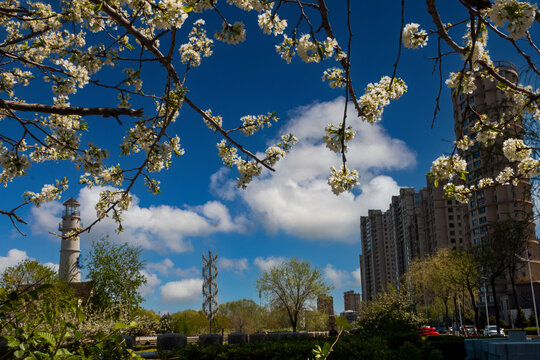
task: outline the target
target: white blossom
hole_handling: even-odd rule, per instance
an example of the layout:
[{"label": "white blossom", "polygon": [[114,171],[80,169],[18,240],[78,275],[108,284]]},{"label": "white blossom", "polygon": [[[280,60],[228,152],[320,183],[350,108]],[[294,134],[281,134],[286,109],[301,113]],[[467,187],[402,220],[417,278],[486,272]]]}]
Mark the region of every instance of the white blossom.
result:
[{"label": "white blossom", "polygon": [[440,180],[453,178],[456,174],[460,175],[464,173],[466,169],[467,164],[465,160],[458,155],[453,155],[449,157],[442,155],[433,162],[430,171],[431,175]]},{"label": "white blossom", "polygon": [[427,31],[419,29],[419,24],[413,23],[408,23],[404,28],[402,32],[402,38],[404,46],[408,48],[415,49],[423,47],[427,44],[428,36]]},{"label": "white blossom", "polygon": [[511,161],[521,161],[526,159],[530,156],[532,151],[529,146],[524,144],[523,140],[519,139],[506,139],[503,144],[503,152],[506,158]]},{"label": "white blossom", "polygon": [[507,167],[501,171],[497,176],[495,180],[499,183],[503,185],[507,185],[514,175],[514,172],[512,168],[511,167]]},{"label": "white blossom", "polygon": [[[407,91],[407,87],[404,81],[399,78],[394,78],[393,80],[387,76],[383,76],[378,83],[371,83],[366,86],[365,94],[358,100],[362,108],[363,112],[361,115],[362,119],[371,123],[374,123],[380,120],[385,107],[390,103],[390,100],[394,100],[399,98]],[[392,81],[392,87],[390,90],[390,84]]]},{"label": "white blossom", "polygon": [[331,187],[332,191],[336,196],[346,191],[351,191],[358,182],[359,176],[357,170],[349,170],[345,165],[341,165],[340,170],[338,170],[334,167],[332,167],[328,183]]},{"label": "white blossom", "polygon": [[537,9],[536,4],[532,5],[527,2],[522,2],[515,0],[496,0],[492,5],[488,13],[489,17],[497,26],[502,27],[507,23],[506,28],[509,33],[508,37],[515,40],[525,37],[528,30],[534,21]]}]

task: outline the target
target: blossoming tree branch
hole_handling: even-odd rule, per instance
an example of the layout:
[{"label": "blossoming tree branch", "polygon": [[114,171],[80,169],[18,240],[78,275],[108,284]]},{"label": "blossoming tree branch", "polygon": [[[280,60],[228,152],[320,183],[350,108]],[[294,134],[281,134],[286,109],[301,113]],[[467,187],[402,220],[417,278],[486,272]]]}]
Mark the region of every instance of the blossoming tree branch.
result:
[{"label": "blossoming tree branch", "polygon": [[[373,124],[381,119],[385,106],[405,93],[408,87],[398,75],[402,47],[419,50],[432,40],[439,44],[435,60],[440,62],[444,56],[461,56],[464,68],[447,76],[446,85],[467,96],[474,92],[476,76],[492,79],[517,105],[499,119],[489,118],[469,106],[466,110],[478,116],[476,140],[463,135],[456,143],[456,148],[466,149],[476,141],[486,144],[494,142],[505,130],[529,115],[539,119],[539,90],[509,80],[500,75],[488,54],[488,33],[508,41],[535,75],[539,74],[534,62],[540,53],[529,33],[529,28],[540,18],[536,5],[513,0],[456,0],[467,16],[459,23],[449,24],[437,10],[435,0],[426,0],[427,10],[433,20],[432,24],[405,23],[405,1],[401,2],[402,23],[395,27],[397,60],[389,75],[368,84],[353,86],[354,75],[350,65],[355,44],[351,26],[352,18],[350,0],[343,0],[347,6],[346,18],[332,25],[329,14],[335,3],[322,0],[69,0],[52,4],[36,1],[0,1],[0,20],[3,31],[0,46],[0,117],[16,124],[0,134],[0,182],[5,186],[29,173],[32,163],[67,161],[72,163],[79,172],[78,182],[87,186],[111,186],[101,192],[96,207],[96,220],[80,231],[88,230],[101,219],[111,216],[121,226],[122,214],[130,205],[133,185],[143,181],[149,191],[158,194],[161,186],[154,176],[157,172],[170,169],[172,157],[184,155],[178,135],[171,133],[171,126],[187,107],[199,114],[208,129],[221,137],[216,149],[224,165],[238,170],[237,185],[242,188],[263,171],[273,170],[273,166],[289,152],[297,140],[293,134],[283,134],[280,141],[268,147],[262,156],[243,146],[243,136],[250,136],[279,120],[278,113],[247,114],[239,119],[237,125],[226,129],[223,117],[211,112],[212,98],[198,104],[190,99],[190,75],[201,70],[206,57],[217,56],[212,50],[215,40],[233,45],[244,41],[248,30],[242,19],[228,18],[226,8],[236,7],[257,18],[260,30],[276,39],[276,55],[288,63],[296,56],[306,63],[328,62],[328,69],[320,76],[330,87],[342,89],[346,98],[342,120],[329,119],[323,139],[330,151],[341,154],[342,163],[330,169],[328,184],[336,195],[352,189],[358,182],[358,172],[347,167],[347,143],[354,141],[355,129],[347,124],[348,107],[364,120]],[[482,179],[475,187],[480,188],[538,175],[539,161],[531,157],[532,149],[519,139],[506,139],[503,145],[504,154],[513,164],[494,179]],[[80,138],[93,127],[87,116],[103,116],[127,128],[125,135],[117,140],[122,154],[138,161],[136,166],[110,163],[109,150],[92,143],[84,145]],[[434,161],[430,174],[438,180],[446,180],[446,194],[464,202],[473,189],[451,181],[463,176],[466,163],[456,152],[449,157],[443,156]],[[28,204],[39,205],[58,198],[68,187],[67,176],[51,184],[24,193],[21,203],[0,209],[0,213],[10,218],[15,227],[25,220],[18,215],[18,209]],[[96,88],[115,93],[118,99],[116,107],[91,107],[90,103],[71,105],[70,100],[74,95]],[[162,89],[144,86],[141,74],[150,66],[161,79]],[[107,82],[97,76],[105,67],[115,67],[121,79]],[[31,85],[40,91],[40,101],[33,100],[24,89]],[[221,27],[208,29],[206,18],[220,18]],[[346,34],[344,39],[336,39],[334,25]],[[285,18],[292,8],[296,10],[297,18]],[[179,30],[186,27],[191,30],[182,38]]]}]

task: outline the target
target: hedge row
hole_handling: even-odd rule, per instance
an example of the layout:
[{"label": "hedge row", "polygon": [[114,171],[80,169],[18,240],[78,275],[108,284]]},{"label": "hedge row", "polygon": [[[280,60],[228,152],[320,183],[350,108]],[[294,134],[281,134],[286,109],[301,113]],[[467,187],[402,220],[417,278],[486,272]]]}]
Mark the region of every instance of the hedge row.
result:
[{"label": "hedge row", "polygon": [[[313,358],[312,351],[316,345],[322,345],[326,342],[333,342],[336,338],[321,338],[317,339],[290,340],[274,342],[247,343],[232,346],[224,345],[199,346],[195,344],[191,344],[182,349],[176,350],[168,354],[162,354],[162,359],[168,357],[180,360],[279,360],[304,360]],[[388,359],[415,360],[439,360],[446,359],[437,348],[447,346],[441,346],[442,342],[431,346],[429,341],[423,340],[419,337],[405,340],[399,344],[391,344],[386,340],[378,338],[367,338],[356,335],[350,335],[341,337],[327,360],[384,360]],[[460,359],[458,356],[450,359]]]}]

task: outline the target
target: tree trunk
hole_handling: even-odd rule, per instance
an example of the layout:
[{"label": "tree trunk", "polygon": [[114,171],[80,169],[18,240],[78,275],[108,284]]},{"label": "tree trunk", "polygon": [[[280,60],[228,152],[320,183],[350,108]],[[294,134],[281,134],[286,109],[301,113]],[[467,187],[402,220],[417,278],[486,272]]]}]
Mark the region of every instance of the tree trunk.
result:
[{"label": "tree trunk", "polygon": [[476,304],[476,303],[473,290],[469,280],[467,280],[466,285],[467,285],[467,289],[471,298],[471,301],[475,315],[475,326],[478,327],[479,327],[479,310]]},{"label": "tree trunk", "polygon": [[[512,287],[513,295],[515,306],[517,310],[516,319],[521,318],[521,309],[519,305],[518,300],[517,294],[515,286],[515,272],[509,270],[511,282]],[[523,320],[521,323],[521,330],[525,330],[523,324]]]},{"label": "tree trunk", "polygon": [[490,276],[490,281],[492,289],[493,296],[493,300],[495,315],[496,324],[497,328],[497,334],[500,335],[500,317],[498,305],[497,296],[495,286],[495,278],[492,274],[492,276]]},{"label": "tree trunk", "polygon": [[443,301],[445,308],[445,321],[446,329],[448,329],[449,325],[449,312],[448,301],[448,297],[444,297],[443,300]]}]

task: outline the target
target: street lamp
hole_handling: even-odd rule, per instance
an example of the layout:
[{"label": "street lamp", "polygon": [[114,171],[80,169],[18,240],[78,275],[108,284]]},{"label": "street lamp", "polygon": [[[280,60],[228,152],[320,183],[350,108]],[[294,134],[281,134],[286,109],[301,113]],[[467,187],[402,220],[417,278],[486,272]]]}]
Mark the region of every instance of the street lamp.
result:
[{"label": "street lamp", "polygon": [[528,250],[526,251],[527,257],[526,259],[516,254],[517,257],[522,261],[526,261],[528,265],[529,276],[531,289],[532,299],[534,311],[537,333],[538,336],[540,336],[540,330],[538,320],[537,310],[535,298],[534,288],[532,278],[531,266],[530,263],[529,254]]}]

